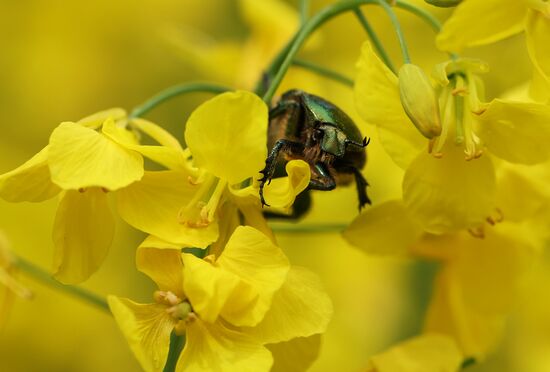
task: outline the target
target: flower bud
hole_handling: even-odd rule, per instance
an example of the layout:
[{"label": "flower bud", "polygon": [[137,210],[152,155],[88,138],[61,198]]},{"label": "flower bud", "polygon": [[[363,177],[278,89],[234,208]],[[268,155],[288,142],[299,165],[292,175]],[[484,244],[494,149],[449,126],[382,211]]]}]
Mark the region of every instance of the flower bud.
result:
[{"label": "flower bud", "polygon": [[416,127],[426,138],[431,139],[441,134],[441,125],[439,107],[438,101],[433,88],[429,79],[422,69],[415,65],[411,64],[404,64],[399,71],[399,86],[401,102],[406,113]]},{"label": "flower bud", "polygon": [[425,2],[431,5],[439,7],[454,7],[458,5],[463,1],[461,0],[425,0]]}]

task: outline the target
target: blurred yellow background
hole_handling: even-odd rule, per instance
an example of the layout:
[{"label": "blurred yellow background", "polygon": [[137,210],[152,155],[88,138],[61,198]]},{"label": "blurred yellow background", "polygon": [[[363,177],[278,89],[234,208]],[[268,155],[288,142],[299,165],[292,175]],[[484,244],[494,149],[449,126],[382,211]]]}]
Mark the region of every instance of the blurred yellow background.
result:
[{"label": "blurred yellow background", "polygon": [[[206,43],[222,42],[236,46],[250,44],[250,29],[235,0],[186,0],[85,1],[35,0],[17,2],[2,0],[0,4],[0,105],[3,116],[0,126],[0,174],[15,168],[41,149],[48,141],[49,133],[62,121],[71,121],[110,107],[132,108],[165,87],[186,81],[230,78],[234,62],[221,53],[206,66],[199,66],[189,53],[189,45],[178,45],[174,32],[198,41],[197,53],[207,53]],[[278,233],[278,239],[293,263],[311,268],[321,276],[335,304],[335,315],[323,342],[321,354],[312,371],[356,371],[365,370],[369,356],[420,331],[434,269],[432,265],[403,259],[370,257],[346,244],[336,233],[318,234]],[[22,281],[36,293],[33,301],[16,301],[8,324],[0,335],[0,370],[9,372],[50,371],[138,371],[139,367],[114,321],[108,314],[47,287],[22,275]],[[52,258],[51,230],[57,201],[39,204],[9,204],[0,200],[0,230],[4,231],[17,254],[49,270]],[[84,286],[101,295],[114,294],[145,302],[151,299],[153,286],[134,266],[134,251],[144,236],[118,220],[116,238],[105,264]],[[360,46],[367,37],[353,15],[346,15],[328,23],[301,57],[353,77]],[[494,67],[487,78],[488,95],[493,96],[529,79],[530,68],[522,36],[517,36],[491,47],[472,50],[467,53],[488,61]],[[373,137],[366,174],[371,186],[371,198],[377,203],[400,194],[401,173],[376,142],[376,132],[361,123],[364,134]],[[351,188],[315,194],[313,211],[306,222],[339,224],[349,222],[357,215],[355,193]],[[425,24],[399,10],[413,60],[427,69],[446,58],[435,51],[433,33]],[[293,68],[293,74],[283,86],[309,90],[335,102],[356,118],[351,89]],[[182,140],[185,121],[192,109],[209,96],[194,95],[175,99],[147,115]],[[365,7],[366,12],[397,65],[401,58],[395,36],[384,13],[373,7]],[[485,367],[475,367],[471,370],[507,371],[496,358]],[[311,0],[312,13],[333,1]],[[296,1],[287,1],[288,6],[297,7]],[[446,11],[437,11],[442,20]],[[236,67],[247,71],[247,64]],[[513,65],[514,74],[507,73]]]}]

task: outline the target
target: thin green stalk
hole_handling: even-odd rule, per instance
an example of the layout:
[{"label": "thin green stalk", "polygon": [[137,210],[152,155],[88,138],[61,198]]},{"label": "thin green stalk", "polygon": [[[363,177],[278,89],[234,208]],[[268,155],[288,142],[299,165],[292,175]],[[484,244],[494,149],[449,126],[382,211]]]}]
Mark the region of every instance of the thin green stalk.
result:
[{"label": "thin green stalk", "polygon": [[396,73],[396,70],[380,39],[368,21],[364,14],[359,8],[355,8],[354,12],[357,18],[368,35],[379,55],[383,61],[389,69]]},{"label": "thin green stalk", "polygon": [[292,62],[294,66],[297,66],[306,69],[315,73],[321,76],[323,76],[339,82],[349,87],[353,87],[354,81],[350,78],[344,75],[332,70],[308,61],[296,58]]},{"label": "thin green stalk", "polygon": [[404,35],[402,31],[400,23],[395,13],[390,5],[386,1],[382,0],[377,3],[384,9],[387,14],[392,24],[397,36],[402,54],[404,64],[405,63],[410,63],[410,57]]},{"label": "thin green stalk", "polygon": [[430,13],[430,12],[404,1],[397,1],[395,5],[398,8],[402,9],[411,13],[417,16],[423,20],[427,23],[433,28],[436,33],[440,32],[442,26],[439,20]]},{"label": "thin green stalk", "polygon": [[306,23],[307,20],[309,15],[309,0],[300,0],[300,14],[301,22],[302,24]]},{"label": "thin green stalk", "polygon": [[[377,4],[382,6],[391,15],[390,19],[394,25],[398,22],[390,6],[382,0],[347,0],[328,6],[316,14],[308,21],[303,25],[293,39],[292,43],[282,62],[267,91],[263,97],[264,102],[269,104],[298,51],[310,35],[322,25],[329,20],[340,14],[354,9],[361,5],[368,4]],[[405,61],[409,60],[407,51],[400,27],[395,31],[398,33]]]},{"label": "thin green stalk", "polygon": [[53,288],[74,296],[109,313],[110,311],[107,301],[102,297],[87,290],[76,286],[65,285],[53,279],[49,273],[34,264],[19,257],[16,257],[16,265],[20,270],[34,279]]},{"label": "thin green stalk", "polygon": [[173,372],[176,370],[177,362],[185,344],[186,339],[184,335],[179,336],[172,332],[170,339],[170,345],[169,352],[165,366],[162,372]]},{"label": "thin green stalk", "polygon": [[201,92],[218,94],[219,93],[224,93],[233,89],[224,86],[208,83],[189,83],[177,85],[166,89],[157,94],[133,110],[128,118],[134,118],[142,116],[162,103],[177,96],[189,93]]},{"label": "thin green stalk", "polygon": [[339,233],[343,231],[348,227],[344,224],[321,224],[317,225],[299,224],[269,224],[272,231],[276,233],[293,233],[291,234],[300,233]]}]

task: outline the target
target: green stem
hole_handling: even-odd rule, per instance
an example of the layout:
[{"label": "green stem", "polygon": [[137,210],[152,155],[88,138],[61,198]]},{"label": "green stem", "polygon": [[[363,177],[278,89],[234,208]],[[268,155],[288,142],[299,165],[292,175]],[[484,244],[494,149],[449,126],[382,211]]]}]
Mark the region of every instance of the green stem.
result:
[{"label": "green stem", "polygon": [[372,27],[363,13],[359,8],[355,8],[354,12],[357,18],[368,35],[379,55],[383,61],[389,69],[396,73],[396,70],[380,39]]},{"label": "green stem", "polygon": [[407,2],[403,1],[397,1],[395,5],[398,8],[402,9],[411,13],[417,16],[423,20],[427,23],[433,28],[436,33],[439,33],[442,27],[440,21],[429,12],[425,10]]},{"label": "green stem", "polygon": [[397,17],[391,6],[384,0],[378,2],[381,7],[382,7],[389,17],[397,36],[402,54],[404,64],[406,64],[411,62],[406,41],[405,40],[404,35],[402,31],[401,26]]},{"label": "green stem", "polygon": [[309,0],[300,0],[300,14],[301,22],[303,25],[307,21],[309,13]]},{"label": "green stem", "polygon": [[133,110],[128,118],[134,118],[142,116],[162,103],[170,99],[183,94],[198,92],[213,93],[217,94],[226,92],[233,89],[224,86],[208,83],[188,83],[174,86],[166,89],[157,94]]},{"label": "green stem", "polygon": [[[398,23],[397,19],[390,6],[382,0],[346,0],[341,2],[328,6],[316,14],[303,25],[293,39],[287,53],[271,83],[268,90],[263,97],[264,102],[270,103],[283,78],[291,64],[293,59],[300,48],[311,34],[327,21],[340,14],[354,9],[363,4],[377,4],[383,7],[391,15],[390,18],[394,24]],[[401,28],[396,29],[397,34],[398,33],[405,61],[409,61],[408,52],[404,43],[404,38],[402,37]]]},{"label": "green stem", "polygon": [[311,62],[296,58],[292,61],[293,65],[294,65],[311,71],[322,76],[326,77],[339,82],[349,87],[353,87],[354,81],[350,78],[344,75],[330,69],[318,65]]},{"label": "green stem", "polygon": [[177,362],[185,344],[186,339],[184,335],[179,336],[172,332],[170,339],[170,345],[169,352],[165,366],[162,372],[173,372],[176,370]]},{"label": "green stem", "polygon": [[23,272],[27,274],[36,280],[53,288],[64,292],[80,299],[105,311],[111,313],[108,304],[105,299],[85,289],[78,287],[69,285],[65,285],[53,279],[49,273],[34,264],[19,257],[16,257],[16,266]]},{"label": "green stem", "polygon": [[339,233],[345,230],[348,225],[344,224],[328,224],[310,225],[306,224],[302,225],[288,224],[269,224],[272,231],[276,233],[335,233]]}]

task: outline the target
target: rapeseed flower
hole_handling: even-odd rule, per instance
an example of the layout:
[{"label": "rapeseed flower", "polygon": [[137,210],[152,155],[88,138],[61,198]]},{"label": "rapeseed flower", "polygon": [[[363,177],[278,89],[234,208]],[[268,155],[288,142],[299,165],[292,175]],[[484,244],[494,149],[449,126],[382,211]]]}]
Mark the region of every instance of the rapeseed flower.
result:
[{"label": "rapeseed flower", "polygon": [[[209,370],[232,371],[268,371],[273,363],[273,358],[266,344],[280,347],[298,337],[309,338],[324,332],[332,313],[332,305],[315,275],[304,269],[291,266],[282,251],[265,235],[253,228],[241,226],[236,229],[219,255],[210,255],[202,259],[175,249],[156,249],[146,242],[137,250],[137,268],[155,281],[159,288],[154,295],[155,303],[144,305],[110,295],[109,303],[116,320],[128,341],[132,350],[145,371],[162,371],[168,354],[171,332],[186,336],[186,344],[179,358],[176,371],[202,371]],[[311,346],[318,347],[318,343],[312,341]]]},{"label": "rapeseed flower", "polygon": [[[125,129],[129,122],[123,109],[111,109],[85,118],[77,122],[62,122],[51,134],[49,144],[31,159],[16,169],[0,176],[0,197],[11,202],[41,202],[59,194],[60,198],[53,229],[55,278],[66,283],[76,283],[87,279],[103,262],[114,235],[114,219],[108,204],[108,194],[120,190],[144,177],[143,155],[168,166],[185,166],[183,154],[168,146],[141,146],[134,130]],[[133,127],[146,133],[162,142],[165,135],[162,130],[151,123],[139,119],[131,122]]]},{"label": "rapeseed flower", "polygon": [[[437,38],[437,45],[441,50],[458,52],[465,48],[493,43],[525,30],[527,41],[528,51],[535,68],[535,84],[546,88],[545,99],[550,91],[550,49],[547,36],[550,35],[550,4],[545,0],[464,0],[454,11],[450,18],[446,22]],[[475,21],[481,14],[484,21]]]},{"label": "rapeseed flower", "polygon": [[480,61],[464,59],[442,63],[434,68],[435,91],[438,98],[441,121],[441,133],[428,140],[417,130],[405,112],[400,98],[399,79],[380,61],[368,43],[363,47],[355,89],[356,104],[360,115],[366,122],[377,126],[382,145],[395,162],[405,170],[403,185],[403,199],[408,209],[428,232],[439,233],[479,226],[494,211],[496,182],[493,158],[483,154],[487,151],[506,161],[523,164],[540,163],[550,159],[550,148],[546,145],[550,139],[550,107],[546,105],[495,99],[488,103],[484,102],[483,84],[477,74],[487,71],[487,65]]},{"label": "rapeseed flower", "polygon": [[[358,217],[344,233],[344,237],[353,245],[373,254],[408,254],[418,258],[432,260],[440,263],[424,325],[425,332],[433,332],[445,334],[455,339],[464,356],[482,359],[497,346],[503,334],[507,317],[519,299],[533,259],[537,257],[548,238],[548,207],[550,200],[525,173],[516,166],[506,165],[499,168],[496,198],[499,214],[488,218],[484,226],[475,231],[462,231],[438,235],[427,234],[401,200],[393,200],[377,206]],[[520,194],[525,196],[520,201],[515,197]]]},{"label": "rapeseed flower", "polygon": [[[227,238],[237,225],[241,224],[241,217],[245,224],[253,226],[267,234],[271,234],[263,217],[259,200],[258,181],[267,156],[267,132],[268,112],[267,107],[260,98],[250,92],[238,91],[219,95],[202,104],[189,117],[185,131],[185,137],[190,168],[184,171],[148,172],[140,182],[136,182],[119,194],[117,199],[119,212],[124,219],[133,226],[168,242],[204,248],[216,241],[221,234]],[[266,198],[272,207],[284,213],[288,211],[297,195],[308,186],[310,174],[309,166],[304,161],[292,161],[287,166],[288,177],[274,180],[266,189]]]}]

